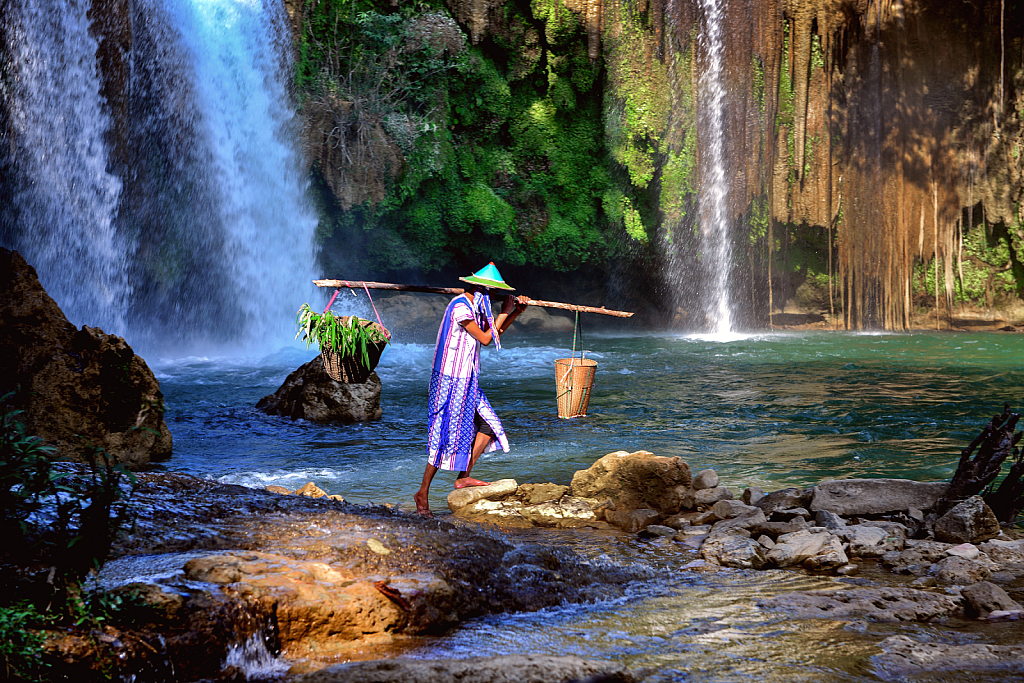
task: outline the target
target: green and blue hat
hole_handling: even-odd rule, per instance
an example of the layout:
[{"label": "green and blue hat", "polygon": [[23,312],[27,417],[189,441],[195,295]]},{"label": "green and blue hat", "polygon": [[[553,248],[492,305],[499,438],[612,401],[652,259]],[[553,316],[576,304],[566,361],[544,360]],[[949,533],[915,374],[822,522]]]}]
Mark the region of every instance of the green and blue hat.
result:
[{"label": "green and blue hat", "polygon": [[460,280],[492,289],[499,289],[513,291],[515,290],[505,283],[493,262],[491,262],[480,270],[467,277],[459,277]]}]

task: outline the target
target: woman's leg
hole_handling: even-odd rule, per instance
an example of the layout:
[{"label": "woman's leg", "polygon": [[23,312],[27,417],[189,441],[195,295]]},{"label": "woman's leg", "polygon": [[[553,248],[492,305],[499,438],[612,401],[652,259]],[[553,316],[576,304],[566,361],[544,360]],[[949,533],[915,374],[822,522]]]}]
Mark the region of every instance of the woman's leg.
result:
[{"label": "woman's leg", "polygon": [[480,456],[491,442],[493,436],[481,430],[477,432],[474,441],[469,462],[466,470],[458,473],[455,483],[455,488],[463,488],[469,486],[484,486],[490,483],[470,478],[469,475]]}]

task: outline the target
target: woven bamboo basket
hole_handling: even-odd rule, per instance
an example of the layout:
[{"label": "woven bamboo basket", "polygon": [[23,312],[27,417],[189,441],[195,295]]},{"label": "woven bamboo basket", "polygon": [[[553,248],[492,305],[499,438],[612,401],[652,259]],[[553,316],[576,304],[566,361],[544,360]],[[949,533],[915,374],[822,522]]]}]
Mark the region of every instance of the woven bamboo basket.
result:
[{"label": "woven bamboo basket", "polygon": [[[375,369],[387,344],[387,340],[369,345],[367,350],[369,365],[365,367],[361,358],[351,355],[344,356],[327,346],[321,346],[321,354],[326,372],[333,380],[344,383],[365,383]],[[390,334],[376,322],[364,321],[364,326],[373,327],[382,330],[390,339]]]},{"label": "woven bamboo basket", "polygon": [[555,360],[555,368],[558,412],[559,417],[565,419],[586,416],[597,367],[597,362],[589,359],[571,358]]}]

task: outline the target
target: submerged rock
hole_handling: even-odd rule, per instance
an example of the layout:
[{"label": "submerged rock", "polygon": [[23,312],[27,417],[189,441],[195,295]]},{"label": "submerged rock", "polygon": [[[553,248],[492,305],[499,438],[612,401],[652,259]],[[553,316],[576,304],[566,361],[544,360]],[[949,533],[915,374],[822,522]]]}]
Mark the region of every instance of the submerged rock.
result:
[{"label": "submerged rock", "polygon": [[877,670],[883,673],[883,680],[909,680],[950,671],[959,677],[970,677],[970,672],[989,672],[999,675],[1024,673],[1024,645],[956,644],[948,642],[937,642],[921,641],[906,635],[888,637],[879,644],[884,654],[873,656],[872,660]]},{"label": "submerged rock", "polygon": [[567,683],[571,681],[600,681],[604,683],[630,683],[636,680],[621,664],[595,660],[586,660],[571,656],[519,655],[508,655],[495,657],[476,657],[452,660],[394,659],[384,661],[356,662],[338,665],[296,678],[294,683]]},{"label": "submerged rock", "polygon": [[1010,597],[1008,593],[998,586],[986,581],[982,581],[962,589],[961,594],[966,601],[965,610],[965,615],[969,617],[984,619],[989,617],[993,612],[1015,612],[1020,613],[1024,608]]},{"label": "submerged rock", "polygon": [[380,395],[382,387],[381,381],[374,371],[364,383],[346,383],[335,381],[326,372],[322,357],[318,356],[289,374],[282,386],[273,394],[264,397],[256,404],[256,408],[268,414],[277,415],[319,423],[350,423],[377,420],[381,418]]},{"label": "submerged rock", "polygon": [[76,330],[39,282],[35,271],[19,254],[0,247],[0,355],[0,395],[20,387],[24,391],[14,398],[14,406],[25,411],[22,415],[27,431],[55,447],[57,459],[86,462],[90,448],[101,448],[117,462],[135,470],[172,456],[172,437],[165,422],[163,396],[153,372],[124,339],[88,325]]},{"label": "submerged rock", "polygon": [[810,591],[789,593],[759,602],[759,606],[765,609],[782,611],[796,618],[822,618],[848,620],[855,619],[867,619],[879,622],[896,622],[911,621],[928,622],[947,618],[959,611],[959,603],[954,597],[906,587],[884,587],[880,588],[856,588],[834,591]]}]

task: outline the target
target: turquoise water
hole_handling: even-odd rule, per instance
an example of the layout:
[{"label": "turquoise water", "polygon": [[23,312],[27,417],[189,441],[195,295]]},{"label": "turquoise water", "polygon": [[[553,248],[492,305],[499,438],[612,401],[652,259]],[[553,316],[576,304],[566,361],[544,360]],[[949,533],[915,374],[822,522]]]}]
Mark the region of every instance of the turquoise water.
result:
[{"label": "turquoise water", "polygon": [[[647,450],[659,455],[682,457],[694,469],[715,468],[729,487],[758,485],[766,489],[811,485],[826,477],[903,477],[925,480],[948,479],[961,451],[1006,401],[1019,410],[1024,393],[1024,336],[1003,334],[862,334],[811,332],[734,337],[730,340],[674,335],[589,336],[587,356],[599,362],[588,417],[569,420],[557,418],[553,361],[569,355],[572,338],[508,334],[503,351],[484,350],[482,383],[509,435],[512,450],[484,455],[473,474],[481,479],[513,478],[520,482],[570,483],[573,474],[613,450]],[[251,486],[275,484],[296,488],[310,481],[353,502],[391,503],[412,509],[411,497],[422,476],[425,453],[425,406],[432,345],[396,344],[385,352],[378,371],[383,383],[383,419],[369,424],[325,426],[265,415],[254,409],[256,401],[277,389],[290,371],[313,356],[309,350],[286,349],[262,359],[190,358],[153,362],[166,399],[168,424],[174,437],[174,455],[164,468]],[[432,508],[442,511],[452,475],[440,472],[432,490]]]}]

